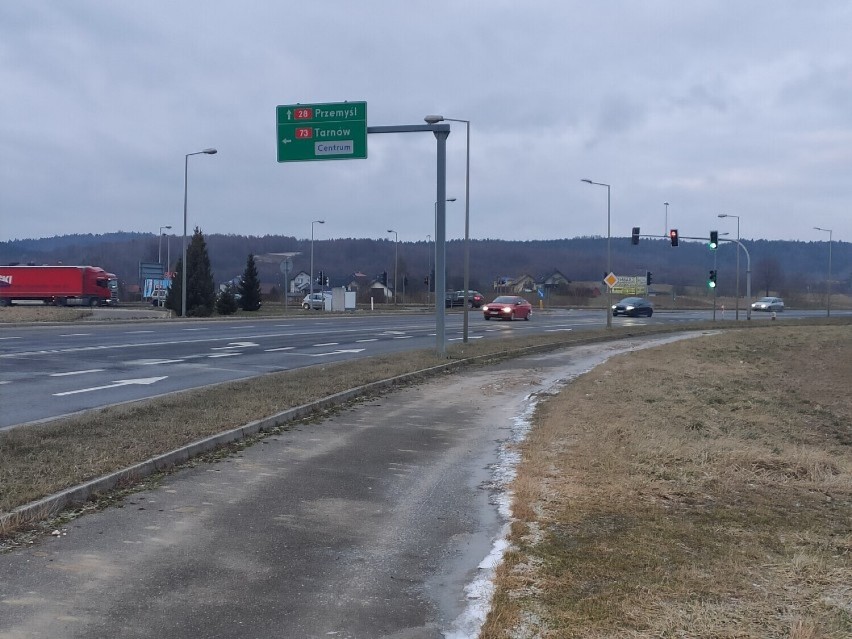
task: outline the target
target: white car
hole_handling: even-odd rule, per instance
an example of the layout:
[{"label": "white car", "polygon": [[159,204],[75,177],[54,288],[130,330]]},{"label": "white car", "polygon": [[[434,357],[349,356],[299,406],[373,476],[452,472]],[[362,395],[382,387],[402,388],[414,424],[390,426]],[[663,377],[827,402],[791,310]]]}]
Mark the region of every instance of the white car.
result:
[{"label": "white car", "polygon": [[302,302],[302,308],[308,310],[308,309],[321,310],[325,308],[325,300],[331,298],[331,292],[317,292],[305,296]]},{"label": "white car", "polygon": [[777,297],[764,297],[751,304],[751,309],[755,311],[776,312],[784,312],[784,303],[782,299]]}]

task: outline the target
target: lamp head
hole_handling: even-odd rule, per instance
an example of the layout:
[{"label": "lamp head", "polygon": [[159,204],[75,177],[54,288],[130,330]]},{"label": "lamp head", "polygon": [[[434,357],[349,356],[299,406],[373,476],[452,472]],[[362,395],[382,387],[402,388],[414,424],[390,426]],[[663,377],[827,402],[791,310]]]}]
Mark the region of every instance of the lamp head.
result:
[{"label": "lamp head", "polygon": [[202,153],[207,154],[215,154],[217,153],[217,149],[213,148],[203,149]]},{"label": "lamp head", "polygon": [[440,115],[427,115],[423,120],[429,124],[436,124],[444,120],[444,116]]},{"label": "lamp head", "polygon": [[456,196],[451,198],[447,198],[447,200],[445,201],[452,202],[453,202],[457,200]]},{"label": "lamp head", "polygon": [[583,182],[591,184],[593,183],[592,180],[588,179],[581,179],[581,182]]},{"label": "lamp head", "polygon": [[724,218],[728,217],[728,214],[718,214],[717,218],[718,217],[720,218]]}]

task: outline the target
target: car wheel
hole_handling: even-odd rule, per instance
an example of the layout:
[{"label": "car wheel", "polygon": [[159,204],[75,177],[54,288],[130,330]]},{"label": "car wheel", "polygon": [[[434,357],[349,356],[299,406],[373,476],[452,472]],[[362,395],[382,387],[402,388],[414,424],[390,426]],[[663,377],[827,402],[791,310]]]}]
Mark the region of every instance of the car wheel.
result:
[{"label": "car wheel", "polygon": [[309,304],[305,303],[302,304],[303,309],[308,310],[309,308]]},{"label": "car wheel", "polygon": [[650,308],[647,314],[647,317],[651,318],[653,314],[653,310],[651,309]]},{"label": "car wheel", "polygon": [[528,312],[524,318],[525,321],[529,321],[529,320],[531,316],[531,311],[529,314]]}]

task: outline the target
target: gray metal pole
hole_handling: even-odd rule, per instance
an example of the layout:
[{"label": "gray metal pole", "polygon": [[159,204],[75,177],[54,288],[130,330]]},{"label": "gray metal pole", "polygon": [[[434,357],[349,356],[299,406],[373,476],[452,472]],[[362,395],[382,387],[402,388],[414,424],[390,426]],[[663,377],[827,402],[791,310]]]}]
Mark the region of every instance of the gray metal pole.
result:
[{"label": "gray metal pole", "polygon": [[185,318],[187,309],[187,202],[188,180],[188,158],[190,154],[185,154],[185,179],[183,217],[182,259],[182,264],[181,309],[181,317]]},{"label": "gray metal pole", "polygon": [[466,171],[465,194],[465,229],[464,252],[464,298],[463,321],[463,343],[469,342],[469,316],[470,258],[469,238],[470,232],[469,207],[470,202],[469,189],[470,167],[470,122],[465,120],[466,128]]},{"label": "gray metal pole", "polygon": [[437,190],[436,194],[437,208],[436,233],[436,281],[435,285],[436,333],[436,349],[439,356],[446,356],[445,315],[446,283],[446,248],[445,244],[446,236],[446,142],[450,131],[434,131],[437,142]]}]

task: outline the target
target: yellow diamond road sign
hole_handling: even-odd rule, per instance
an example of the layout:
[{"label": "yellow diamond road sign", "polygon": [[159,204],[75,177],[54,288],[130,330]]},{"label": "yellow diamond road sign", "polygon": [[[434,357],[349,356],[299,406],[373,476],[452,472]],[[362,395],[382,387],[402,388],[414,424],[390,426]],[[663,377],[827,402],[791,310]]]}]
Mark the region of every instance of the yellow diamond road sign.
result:
[{"label": "yellow diamond road sign", "polygon": [[604,282],[608,285],[609,288],[613,288],[617,284],[618,280],[617,276],[611,272],[604,278]]}]

